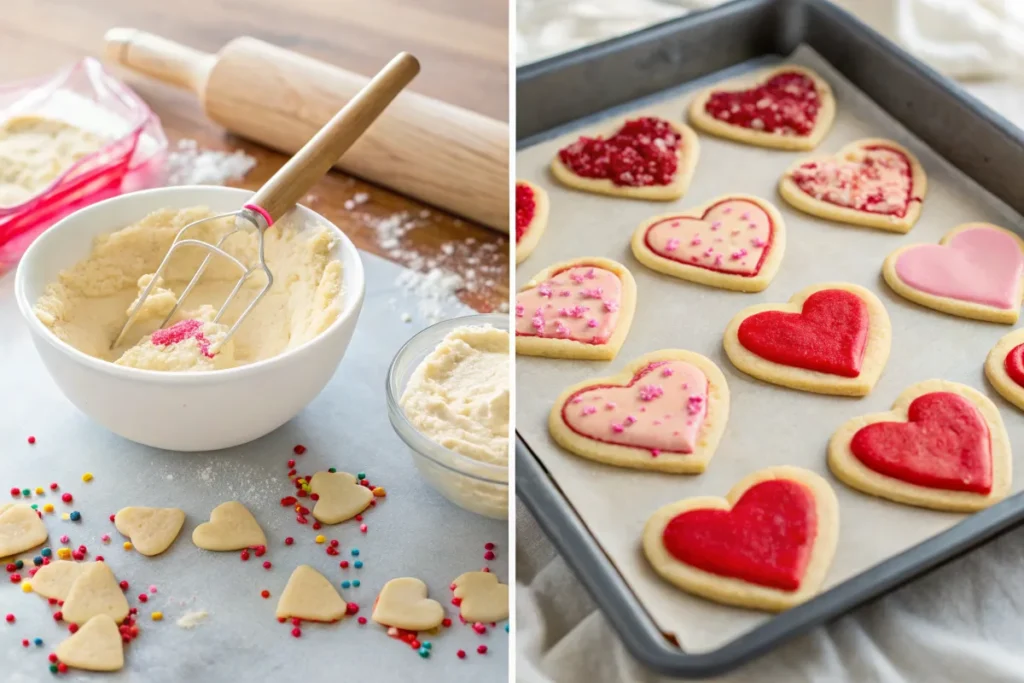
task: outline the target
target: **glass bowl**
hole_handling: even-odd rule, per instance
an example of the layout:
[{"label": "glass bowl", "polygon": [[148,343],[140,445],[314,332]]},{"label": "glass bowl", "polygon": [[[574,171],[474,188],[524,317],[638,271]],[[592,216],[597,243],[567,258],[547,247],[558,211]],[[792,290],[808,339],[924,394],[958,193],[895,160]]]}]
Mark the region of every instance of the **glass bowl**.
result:
[{"label": "glass bowl", "polygon": [[418,431],[405,415],[399,401],[413,373],[420,364],[451,331],[459,327],[488,325],[509,331],[508,317],[504,315],[471,315],[443,321],[423,330],[411,338],[397,353],[388,371],[386,385],[386,395],[389,419],[397,434],[409,447],[415,464],[422,476],[440,493],[453,503],[469,511],[495,519],[508,519],[509,482],[508,467],[475,460],[440,445]]}]

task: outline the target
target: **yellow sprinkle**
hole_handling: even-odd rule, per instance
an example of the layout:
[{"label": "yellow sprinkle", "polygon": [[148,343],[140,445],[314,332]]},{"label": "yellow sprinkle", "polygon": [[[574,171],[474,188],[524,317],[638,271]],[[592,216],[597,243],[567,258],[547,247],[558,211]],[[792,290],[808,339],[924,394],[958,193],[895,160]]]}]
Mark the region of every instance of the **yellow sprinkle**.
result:
[{"label": "yellow sprinkle", "polygon": [[131,542],[127,541],[123,543],[123,546],[124,550],[129,551],[133,549],[133,546]]},{"label": "yellow sprinkle", "polygon": [[89,472],[85,472],[81,477],[83,482],[88,482],[92,480],[93,478],[93,474]]},{"label": "yellow sprinkle", "polygon": [[51,513],[54,511],[54,507],[51,503],[47,503],[43,505],[43,508],[44,512]]},{"label": "yellow sprinkle", "polygon": [[323,535],[317,535],[315,538],[315,542],[319,544],[323,544],[324,543],[326,539]]},{"label": "yellow sprinkle", "polygon": [[57,554],[60,559],[67,559],[71,557],[71,548],[60,548],[57,550]]},{"label": "yellow sprinkle", "polygon": [[372,492],[375,497],[386,497],[386,491],[383,487],[379,487],[379,486],[372,489]]},{"label": "yellow sprinkle", "polygon": [[26,593],[28,593],[32,591],[32,587],[30,583],[28,582],[23,582],[22,585],[22,591]]},{"label": "yellow sprinkle", "polygon": [[306,482],[307,481],[303,478],[300,478],[296,480],[300,485],[304,485]]},{"label": "yellow sprinkle", "polygon": [[156,611],[151,614],[151,619],[155,621],[160,621],[163,619],[163,615],[161,611]]},{"label": "yellow sprinkle", "polygon": [[43,487],[37,487],[34,492],[38,495],[42,495],[46,492],[45,491]]},{"label": "yellow sprinkle", "polygon": [[66,521],[70,519],[70,514],[68,513],[62,513],[61,516],[62,520],[64,520]]}]

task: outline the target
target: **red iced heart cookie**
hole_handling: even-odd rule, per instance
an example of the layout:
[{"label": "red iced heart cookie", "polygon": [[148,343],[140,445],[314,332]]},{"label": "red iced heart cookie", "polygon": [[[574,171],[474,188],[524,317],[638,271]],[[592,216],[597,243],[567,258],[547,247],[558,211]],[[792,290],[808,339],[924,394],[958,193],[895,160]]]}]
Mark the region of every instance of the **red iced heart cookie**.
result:
[{"label": "red iced heart cookie", "polygon": [[1024,342],[1013,348],[1006,356],[1004,366],[1008,376],[1020,387],[1024,387]]},{"label": "red iced heart cookie", "polygon": [[1004,398],[1024,412],[1024,329],[1018,329],[1006,335],[998,341],[988,354],[985,364],[985,374],[993,386]]},{"label": "red iced heart cookie", "polygon": [[690,107],[690,119],[694,126],[706,132],[723,137],[761,146],[797,150],[811,150],[818,144],[832,124],[835,112],[835,102],[829,85],[810,69],[796,66],[782,66],[705,90],[696,96]]},{"label": "red iced heart cookie", "polygon": [[537,245],[547,226],[549,207],[547,194],[544,189],[527,181],[519,180],[516,185],[516,262],[520,263],[528,257]]},{"label": "red iced heart cookie", "polygon": [[683,473],[702,471],[713,454],[727,418],[728,396],[724,378],[718,368],[703,356],[682,350],[664,350],[647,355],[633,362],[620,375],[580,383],[566,390],[556,401],[549,420],[549,427],[554,439],[567,449],[584,457],[614,465]]},{"label": "red iced heart cookie", "polygon": [[883,276],[893,290],[908,300],[939,311],[973,319],[1012,324],[1018,320],[1024,288],[1024,241],[1014,233],[988,223],[970,223],[956,227],[944,236],[938,244],[918,244],[901,247],[888,256],[883,265]]},{"label": "red iced heart cookie", "polygon": [[688,186],[700,151],[695,133],[687,126],[656,117],[647,116],[625,119],[613,128],[610,135],[582,136],[558,152],[552,162],[552,173],[558,180],[571,187],[592,192],[643,199],[670,200],[682,197]]},{"label": "red iced heart cookie", "polygon": [[975,389],[951,382],[932,380],[912,386],[902,393],[890,412],[856,418],[840,427],[829,444],[829,464],[836,476],[852,487],[874,495],[917,506],[963,511],[983,508],[1004,497],[1009,489],[1010,465],[1009,441],[995,405]]},{"label": "red iced heart cookie", "polygon": [[818,475],[798,468],[778,467],[755,473],[736,485],[725,499],[702,497],[684,500],[659,509],[646,524],[643,541],[645,553],[657,573],[680,588],[721,602],[772,610],[785,609],[814,595],[820,587],[835,550],[838,512],[835,496],[828,484]]},{"label": "red iced heart cookie", "polygon": [[641,263],[653,269],[682,279],[732,290],[753,292],[764,290],[777,272],[785,247],[785,227],[781,216],[771,204],[759,198],[745,195],[723,197],[685,212],[658,216],[645,222],[635,231],[631,244],[634,254]]},{"label": "red iced heart cookie", "polygon": [[635,282],[624,266],[608,259],[593,258],[562,262],[540,272],[517,292],[515,308],[517,354],[588,359],[613,359],[629,330],[635,306]]},{"label": "red iced heart cookie", "polygon": [[912,227],[918,218],[926,189],[926,176],[917,159],[906,149],[894,142],[882,139],[865,139],[846,145],[835,157],[826,157],[799,162],[786,171],[780,180],[779,191],[785,200],[801,211],[827,219],[904,233]]},{"label": "red iced heart cookie", "polygon": [[870,291],[855,285],[837,283],[813,286],[797,294],[785,305],[759,305],[743,310],[735,317],[726,331],[724,345],[727,355],[738,369],[766,381],[814,392],[849,395],[865,395],[876,382],[889,352],[891,327],[883,305]]}]

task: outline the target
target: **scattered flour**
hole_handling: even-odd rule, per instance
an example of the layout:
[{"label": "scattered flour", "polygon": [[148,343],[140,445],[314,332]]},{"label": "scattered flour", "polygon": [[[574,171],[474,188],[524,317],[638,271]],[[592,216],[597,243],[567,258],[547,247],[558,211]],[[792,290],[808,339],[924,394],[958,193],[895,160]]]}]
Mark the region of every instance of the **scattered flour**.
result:
[{"label": "scattered flour", "polygon": [[178,619],[176,623],[180,628],[187,629],[192,629],[196,627],[202,622],[206,620],[208,616],[208,612],[204,610],[188,612]]},{"label": "scattered flour", "polygon": [[256,164],[256,159],[239,150],[230,153],[216,150],[200,149],[196,141],[191,139],[180,139],[174,149],[169,151],[166,163],[167,177],[166,184],[170,186],[177,185],[223,185],[229,181],[243,178]]}]

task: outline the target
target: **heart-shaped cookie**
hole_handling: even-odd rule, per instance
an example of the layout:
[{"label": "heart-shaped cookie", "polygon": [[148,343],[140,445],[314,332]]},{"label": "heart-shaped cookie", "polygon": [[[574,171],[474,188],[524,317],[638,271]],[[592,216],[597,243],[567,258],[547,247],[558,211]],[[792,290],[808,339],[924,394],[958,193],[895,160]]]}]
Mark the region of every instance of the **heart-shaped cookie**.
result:
[{"label": "heart-shaped cookie", "polygon": [[193,543],[199,548],[215,551],[229,551],[266,545],[266,538],[257,521],[244,505],[235,501],[229,501],[218,506],[211,512],[210,521],[197,526],[192,535]]},{"label": "heart-shaped cookie", "polygon": [[810,150],[817,146],[831,127],[835,114],[835,100],[829,85],[811,69],[793,65],[784,65],[711,87],[699,93],[690,104],[689,117],[694,127],[711,134],[749,144],[787,150]]},{"label": "heart-shaped cookie", "polygon": [[846,283],[824,283],[807,288],[797,293],[785,304],[761,304],[744,309],[733,318],[726,330],[723,341],[725,352],[737,369],[761,380],[805,391],[835,395],[862,396],[868,394],[876,383],[888,358],[891,342],[891,323],[882,302],[870,291],[860,286]]},{"label": "heart-shaped cookie", "polygon": [[0,514],[0,558],[13,556],[38,546],[45,542],[48,536],[46,526],[35,510],[26,504],[10,504]]},{"label": "heart-shaped cookie", "polygon": [[120,670],[124,666],[123,641],[116,622],[105,614],[100,614],[90,619],[68,638],[59,644],[54,652],[58,660],[69,667],[83,670],[104,672]]},{"label": "heart-shaped cookie", "polygon": [[985,365],[985,374],[995,389],[1008,401],[1024,412],[1024,329],[1018,329],[1002,337],[988,354]]},{"label": "heart-shaped cookie", "polygon": [[315,474],[310,480],[310,492],[319,496],[312,510],[313,517],[325,524],[336,524],[354,517],[366,509],[373,499],[372,490],[359,484],[354,476],[345,472],[329,472],[323,471]]},{"label": "heart-shaped cookie", "polygon": [[847,485],[872,495],[915,506],[963,512],[983,509],[1003,499],[1009,493],[1012,471],[1010,441],[997,408],[987,397],[971,387],[942,380],[929,380],[909,387],[899,395],[890,412],[861,416],[846,422],[834,434],[829,445],[829,465],[834,474]]},{"label": "heart-shaped cookie", "polygon": [[882,139],[863,139],[843,147],[835,156],[812,159],[795,163],[780,178],[779,193],[786,201],[799,210],[825,219],[901,233],[907,233],[919,218],[927,187],[927,177],[916,157],[907,149],[890,140]]},{"label": "heart-shaped cookie", "polygon": [[459,602],[460,614],[468,622],[496,622],[509,618],[509,586],[500,582],[497,576],[491,572],[474,571],[465,573],[456,578],[452,583],[454,595]]},{"label": "heart-shaped cookie", "polygon": [[785,248],[785,228],[782,216],[769,202],[749,195],[727,195],[690,210],[658,216],[642,223],[634,233],[631,243],[632,251],[638,260],[651,269],[685,280],[736,291],[757,292],[767,288],[779,267]]},{"label": "heart-shaped cookie", "polygon": [[38,570],[31,580],[32,591],[46,598],[60,600],[66,600],[73,584],[93,563],[89,562],[77,562],[58,560],[42,566]]},{"label": "heart-shaped cookie", "polygon": [[115,516],[115,526],[120,533],[130,539],[135,550],[146,556],[155,556],[165,551],[176,539],[185,521],[185,514],[181,509],[170,508],[126,507],[117,512]]},{"label": "heart-shaped cookie", "polygon": [[782,611],[808,600],[820,590],[835,552],[838,535],[838,500],[828,483],[821,476],[798,467],[771,467],[748,476],[732,488],[726,498],[704,496],[682,500],[662,507],[648,520],[643,533],[643,548],[649,563],[661,577],[681,589],[718,602],[771,611]]},{"label": "heart-shaped cookie", "polygon": [[516,321],[516,353],[524,355],[595,360],[610,360],[615,357],[629,331],[636,305],[636,285],[632,275],[623,265],[611,260],[597,257],[576,259],[558,263],[540,272],[519,289],[516,295],[515,313]]},{"label": "heart-shaped cookie", "polygon": [[407,577],[393,579],[385,584],[378,596],[373,608],[372,618],[377,624],[412,631],[422,631],[434,629],[441,625],[444,618],[444,609],[437,601],[427,598],[428,592],[426,584],[419,579]]},{"label": "heart-shaped cookie", "polygon": [[946,313],[972,319],[1013,324],[1018,320],[1024,289],[1024,240],[1008,230],[986,223],[969,223],[957,227],[945,235],[938,244],[916,244],[899,248],[887,257],[883,266],[883,277],[891,288],[899,295],[918,304]]},{"label": "heart-shaped cookie", "polygon": [[299,565],[292,573],[284,590],[279,599],[276,610],[276,617],[280,619],[287,618],[298,618],[304,620],[320,622],[333,622],[342,619],[346,613],[346,602],[326,577],[308,565]]},{"label": "heart-shaped cookie", "polygon": [[516,184],[515,204],[516,208],[516,263],[522,263],[533,251],[547,227],[549,211],[549,202],[547,193],[543,188],[524,180],[518,180]]},{"label": "heart-shaped cookie", "polygon": [[84,570],[72,584],[62,607],[63,618],[66,622],[76,624],[80,626],[98,614],[105,614],[118,623],[122,622],[129,613],[128,603],[113,573],[105,562],[93,562]]},{"label": "heart-shaped cookie", "polygon": [[582,136],[558,151],[551,165],[553,176],[567,186],[594,193],[640,199],[669,201],[683,196],[688,188],[699,156],[699,143],[696,134],[686,125],[652,116],[623,118],[605,127],[606,135]]},{"label": "heart-shaped cookie", "polygon": [[577,455],[610,465],[675,473],[702,473],[718,446],[728,418],[729,393],[724,376],[716,365],[704,356],[689,351],[669,349],[649,353],[629,363],[619,374],[582,382],[566,389],[556,400],[549,416],[549,431],[556,442]]}]

